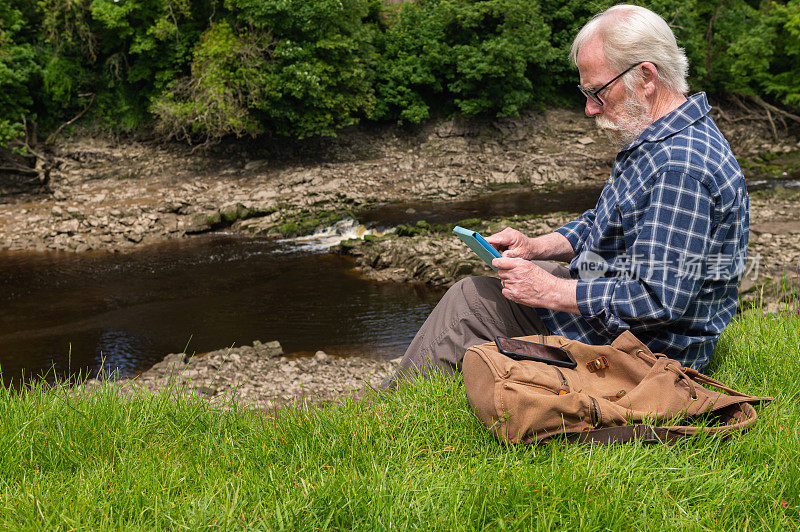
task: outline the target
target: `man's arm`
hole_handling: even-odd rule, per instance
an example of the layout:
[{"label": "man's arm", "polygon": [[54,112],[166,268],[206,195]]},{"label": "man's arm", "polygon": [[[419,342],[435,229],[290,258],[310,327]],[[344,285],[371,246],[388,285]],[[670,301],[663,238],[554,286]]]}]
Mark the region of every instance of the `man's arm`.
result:
[{"label": "man's arm", "polygon": [[568,262],[574,258],[575,252],[571,243],[564,235],[558,232],[554,232],[534,238],[532,245],[536,251],[535,260],[552,260]]}]

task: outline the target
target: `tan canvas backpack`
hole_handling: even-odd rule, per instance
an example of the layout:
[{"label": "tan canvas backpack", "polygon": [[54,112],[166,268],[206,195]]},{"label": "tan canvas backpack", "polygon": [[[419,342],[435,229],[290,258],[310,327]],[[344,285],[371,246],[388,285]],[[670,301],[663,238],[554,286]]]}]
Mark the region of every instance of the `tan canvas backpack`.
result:
[{"label": "tan canvas backpack", "polygon": [[[661,354],[654,354],[629,331],[619,336],[611,345],[595,346],[567,339],[559,335],[523,337],[519,339],[561,347],[569,350],[577,363],[575,370],[539,362],[514,360],[500,353],[493,342],[470,347],[463,360],[463,378],[470,405],[477,416],[502,442],[513,443],[542,441],[564,434],[569,440],[603,443],[636,440],[671,442],[679,438],[701,432],[728,434],[751,427],[757,418],[753,404],[771,399],[742,394]],[[710,415],[712,423],[692,426],[675,423],[702,415]],[[722,391],[710,390],[702,385],[711,385]]]}]

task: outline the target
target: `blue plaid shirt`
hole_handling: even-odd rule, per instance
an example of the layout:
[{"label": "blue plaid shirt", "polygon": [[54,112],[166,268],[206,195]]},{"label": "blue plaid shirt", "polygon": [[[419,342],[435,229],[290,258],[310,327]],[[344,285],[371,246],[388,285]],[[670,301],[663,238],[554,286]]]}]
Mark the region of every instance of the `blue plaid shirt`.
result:
[{"label": "blue plaid shirt", "polygon": [[538,308],[540,316],[551,332],[591,344],[607,343],[628,329],[652,349],[702,371],[709,363],[720,333],[732,319],[738,303],[738,284],[745,270],[748,239],[748,196],[743,175],[729,145],[709,115],[710,108],[704,93],[697,93],[677,109],[651,124],[639,138],[619,152],[596,207],[556,230],[568,239],[577,254],[570,264],[571,277],[578,279],[577,298],[580,315]]}]

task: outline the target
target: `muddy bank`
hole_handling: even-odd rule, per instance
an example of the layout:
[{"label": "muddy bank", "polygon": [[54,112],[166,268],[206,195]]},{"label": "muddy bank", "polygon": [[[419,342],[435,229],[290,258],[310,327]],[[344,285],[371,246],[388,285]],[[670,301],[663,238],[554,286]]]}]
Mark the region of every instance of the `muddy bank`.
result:
[{"label": "muddy bank", "polygon": [[[195,394],[213,403],[223,404],[231,400],[254,408],[265,409],[292,403],[301,403],[305,400],[327,404],[341,401],[348,397],[361,395],[368,387],[378,385],[391,371],[396,363],[358,357],[333,357],[319,350],[313,357],[285,357],[279,342],[255,342],[251,345],[220,350],[189,357],[181,353],[169,354],[161,361],[135,378],[111,381],[111,385],[133,392],[158,391],[171,387],[184,393]],[[91,379],[85,384],[88,389],[101,385],[98,379]]]},{"label": "muddy bank", "polygon": [[[121,144],[100,138],[66,140],[53,151],[48,171],[51,194],[0,197],[0,250],[127,251],[146,244],[227,227],[234,231],[268,236],[305,234],[326,226],[366,206],[400,201],[451,200],[477,196],[504,186],[537,189],[601,184],[609,172],[616,151],[579,110],[556,109],[540,113],[530,112],[516,119],[449,121],[410,129],[372,126],[345,131],[337,138],[292,143],[263,140],[256,143],[229,143],[204,152],[179,144],[162,145],[132,141]],[[792,136],[771,141],[768,125],[721,120],[721,125],[740,159],[792,151],[798,142]],[[764,168],[771,157],[755,165]]]}]

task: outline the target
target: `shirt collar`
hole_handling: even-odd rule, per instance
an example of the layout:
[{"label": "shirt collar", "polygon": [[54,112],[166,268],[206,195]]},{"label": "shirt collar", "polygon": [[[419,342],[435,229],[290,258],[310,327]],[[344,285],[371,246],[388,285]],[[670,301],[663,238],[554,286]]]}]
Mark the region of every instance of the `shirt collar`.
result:
[{"label": "shirt collar", "polygon": [[650,125],[636,140],[624,148],[622,151],[628,151],[633,149],[645,142],[655,142],[663,140],[672,135],[686,128],[699,120],[708,114],[711,108],[707,101],[706,96],[704,92],[700,92],[687,98],[687,101],[672,111],[663,116]]}]

